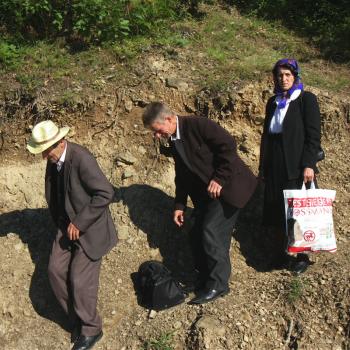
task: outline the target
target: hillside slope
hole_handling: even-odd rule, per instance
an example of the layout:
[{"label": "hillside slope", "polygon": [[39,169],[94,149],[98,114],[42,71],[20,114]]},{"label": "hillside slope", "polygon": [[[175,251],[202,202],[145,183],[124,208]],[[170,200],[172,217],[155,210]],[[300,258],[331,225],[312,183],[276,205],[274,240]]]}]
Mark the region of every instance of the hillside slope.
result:
[{"label": "hillside slope", "polygon": [[[50,237],[54,231],[44,200],[43,188],[44,162],[26,153],[24,149],[32,124],[38,120],[49,118],[72,127],[69,139],[87,146],[92,151],[116,190],[115,202],[111,205],[112,216],[119,228],[120,242],[103,261],[99,297],[99,309],[103,318],[105,335],[95,348],[112,350],[169,349],[199,350],[242,349],[349,349],[350,315],[349,269],[350,221],[348,217],[350,172],[348,151],[350,144],[350,101],[345,93],[350,74],[347,67],[334,65],[319,58],[315,49],[310,49],[301,39],[277,49],[274,45],[286,36],[277,37],[269,25],[251,20],[215,7],[206,7],[207,17],[196,23],[178,23],[173,30],[181,32],[188,41],[185,46],[151,45],[130,61],[117,60],[105,52],[96,55],[93,63],[82,56],[71,58],[65,75],[57,74],[59,67],[31,73],[42,84],[34,91],[19,83],[11,72],[5,72],[0,86],[6,94],[1,101],[0,242],[0,342],[5,350],[69,349],[69,335],[66,330],[66,321],[51,292],[46,274]],[[170,220],[174,191],[172,161],[160,153],[149,132],[144,130],[140,119],[144,106],[152,100],[164,100],[179,113],[202,114],[217,121],[236,137],[240,155],[257,174],[260,136],[265,104],[273,89],[267,67],[286,54],[301,56],[306,85],[318,96],[322,114],[322,142],[327,157],[320,165],[319,186],[338,190],[334,216],[339,250],[334,254],[316,254],[311,257],[314,263],[304,276],[295,277],[286,271],[268,271],[269,246],[260,224],[261,216],[262,188],[258,189],[254,197],[242,213],[231,247],[232,271],[229,295],[212,303],[201,306],[182,305],[153,315],[139,305],[134,283],[135,273],[143,261],[153,259],[164,261],[177,277],[183,280],[191,279],[192,268],[186,239],[190,223],[182,230],[176,229]],[[230,37],[223,36],[225,26],[232,22],[236,33],[230,46]],[[341,80],[345,82],[335,92],[329,88]],[[202,37],[214,36],[204,47]],[[215,46],[215,42],[225,43],[225,47]],[[306,63],[307,54],[312,58]]]}]

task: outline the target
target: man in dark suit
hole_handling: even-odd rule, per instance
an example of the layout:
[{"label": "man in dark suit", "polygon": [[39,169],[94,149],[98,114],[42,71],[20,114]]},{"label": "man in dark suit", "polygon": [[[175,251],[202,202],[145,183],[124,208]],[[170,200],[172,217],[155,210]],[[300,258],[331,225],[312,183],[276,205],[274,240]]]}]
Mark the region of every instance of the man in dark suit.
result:
[{"label": "man in dark suit", "polygon": [[176,189],[173,219],[178,228],[182,226],[185,218],[184,213],[187,203],[187,197],[190,196],[194,205],[194,211],[195,221],[190,233],[190,240],[196,269],[198,273],[196,297],[189,302],[197,305],[211,301],[230,292],[228,284],[231,271],[229,252],[232,233],[239,211],[247,202],[253,193],[257,182],[255,177],[237,154],[235,140],[227,131],[214,122],[204,117],[179,117],[165,105],[159,102],[155,102],[148,105],[143,115],[144,126],[152,130],[155,136],[169,138],[173,157],[175,161],[175,181]]},{"label": "man in dark suit", "polygon": [[82,350],[91,349],[96,342],[102,337],[102,322],[96,308],[97,302],[100,269],[102,256],[106,254],[116,243],[116,230],[108,208],[114,196],[114,191],[112,186],[105,177],[92,154],[85,147],[66,141],[64,138],[69,130],[68,126],[60,129],[51,121],[43,121],[34,126],[27,148],[33,154],[41,154],[47,161],[45,180],[45,195],[51,215],[57,227],[57,232],[53,243],[49,261],[48,274],[51,286],[57,299],[69,318],[72,328],[72,339],[74,343],[72,350]]}]

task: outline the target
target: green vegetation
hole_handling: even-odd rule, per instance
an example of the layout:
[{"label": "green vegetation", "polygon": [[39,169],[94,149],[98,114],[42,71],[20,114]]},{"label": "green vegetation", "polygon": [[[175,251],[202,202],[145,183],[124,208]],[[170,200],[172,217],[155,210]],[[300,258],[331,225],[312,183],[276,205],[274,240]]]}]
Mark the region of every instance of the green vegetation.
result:
[{"label": "green vegetation", "polygon": [[[204,47],[205,60],[212,65],[213,69],[206,69],[203,73],[203,85],[213,91],[223,91],[234,81],[241,80],[258,80],[263,76],[270,74],[273,64],[282,57],[295,57],[301,64],[303,81],[307,85],[317,86],[333,91],[344,91],[350,84],[350,76],[346,65],[337,65],[320,59],[320,53],[316,48],[311,46],[303,39],[290,33],[288,29],[276,22],[270,22],[254,17],[243,17],[233,10],[229,13],[222,11],[210,11],[204,21],[197,26],[197,35],[193,43],[197,50]],[[339,71],[344,72],[339,79]],[[338,70],[338,74],[333,72]]]},{"label": "green vegetation", "polygon": [[18,50],[16,46],[12,44],[10,44],[4,41],[0,41],[0,63],[4,65],[12,65],[13,63],[19,55],[19,54]]},{"label": "green vegetation", "polygon": [[6,29],[7,33],[19,38],[24,38],[28,40],[43,39],[53,39],[64,35],[72,40],[79,40],[88,43],[100,43],[106,41],[115,41],[126,37],[149,34],[162,28],[168,22],[183,15],[184,7],[182,1],[170,0],[121,0],[117,1],[107,0],[76,0],[68,1],[28,0],[24,1],[16,0],[3,0],[0,4],[0,24]]},{"label": "green vegetation", "polygon": [[[349,68],[347,64],[336,64],[323,59],[319,50],[278,22],[269,21],[256,16],[242,16],[234,6],[224,8],[211,4],[209,0],[73,0],[68,2],[43,0],[3,0],[0,4],[0,74],[7,73],[25,89],[33,90],[45,86],[54,86],[56,91],[64,90],[60,98],[67,103],[89,89],[100,90],[107,84],[120,82],[129,73],[132,62],[149,53],[162,53],[172,60],[181,51],[194,53],[189,61],[193,72],[192,79],[201,87],[215,93],[224,91],[236,81],[256,81],[269,75],[273,64],[279,58],[289,56],[298,59],[301,65],[304,84],[324,88],[336,92],[346,91],[350,86]],[[260,14],[263,2],[267,6],[269,0],[261,1],[254,11],[243,0],[234,4],[251,13]],[[6,79],[0,82],[0,87],[6,85]]]},{"label": "green vegetation", "polygon": [[305,291],[308,285],[308,281],[304,280],[299,277],[294,277],[290,282],[287,298],[288,302],[292,303],[293,304],[301,298]]},{"label": "green vegetation", "polygon": [[[205,81],[212,90],[222,90],[233,81],[239,79],[256,79],[267,72],[270,72],[273,63],[281,57],[281,51],[285,52],[284,56],[289,53],[303,57],[314,55],[313,51],[304,45],[297,46],[297,41],[293,38],[289,37],[286,32],[282,27],[278,28],[261,20],[241,17],[237,14],[229,14],[221,12],[214,12],[209,14],[199,32],[199,45],[206,48],[205,51],[208,59],[214,63],[215,67],[214,73],[208,70]],[[283,42],[283,47],[278,46],[280,42]]]},{"label": "green vegetation", "polygon": [[311,39],[311,41],[319,46],[326,56],[338,61],[345,61],[349,62],[350,58],[350,2],[347,0],[340,0],[334,1],[326,0],[310,1],[298,0],[294,1],[282,0],[238,0],[233,3],[245,12],[255,15],[267,20],[278,20],[289,28],[291,36],[303,35]]},{"label": "green vegetation", "polygon": [[146,350],[173,350],[174,346],[172,345],[173,341],[173,333],[171,332],[169,333],[160,334],[157,338],[158,339],[153,339],[145,342],[143,349]]}]

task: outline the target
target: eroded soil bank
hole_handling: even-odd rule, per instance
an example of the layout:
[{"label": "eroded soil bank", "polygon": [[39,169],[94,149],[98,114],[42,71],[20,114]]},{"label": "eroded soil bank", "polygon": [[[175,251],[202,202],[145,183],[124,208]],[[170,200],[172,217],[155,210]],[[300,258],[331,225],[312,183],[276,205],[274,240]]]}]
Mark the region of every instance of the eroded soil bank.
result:
[{"label": "eroded soil bank", "polygon": [[[160,153],[149,132],[143,129],[140,117],[144,106],[153,99],[164,100],[180,113],[201,113],[217,121],[236,137],[240,154],[257,174],[260,136],[265,104],[271,93],[271,86],[267,81],[243,86],[232,86],[228,93],[215,96],[193,89],[189,92],[180,91],[184,85],[179,80],[172,88],[163,77],[170,69],[161,58],[154,57],[145,62],[144,68],[153,74],[151,90],[148,81],[132,88],[120,89],[81,105],[76,110],[53,114],[52,118],[62,125],[67,124],[73,127],[68,139],[88,146],[116,189],[115,201],[111,206],[114,219],[119,228],[120,244],[103,260],[99,299],[99,309],[103,317],[105,335],[95,349],[140,350],[148,340],[171,332],[173,348],[190,350],[251,349],[348,349],[350,325],[349,258],[350,239],[349,198],[350,175],[349,154],[349,101],[332,98],[325,92],[313,89],[319,98],[322,114],[323,145],[327,158],[320,164],[319,187],[337,189],[334,217],[339,250],[334,254],[318,254],[311,256],[314,263],[304,276],[296,278],[286,271],[267,271],[269,247],[260,224],[262,187],[258,189],[254,197],[242,214],[232,242],[231,256],[233,273],[230,284],[231,292],[224,298],[203,306],[182,305],[156,314],[153,318],[139,304],[133,281],[139,265],[146,260],[153,259],[162,260],[183,280],[191,278],[192,267],[187,244],[187,234],[190,223],[182,230],[176,229],[170,220],[174,190],[172,161]],[[68,349],[70,345],[64,316],[56,303],[49,286],[46,271],[51,237],[54,229],[46,208],[43,191],[44,161],[26,154],[24,147],[33,119],[19,118],[14,124],[9,121],[2,125],[4,140],[1,151],[0,190],[0,277],[0,347],[9,350]],[[7,105],[17,105],[16,113],[31,113],[27,103],[6,101]],[[50,105],[49,97],[41,97],[43,105]],[[182,72],[183,78],[185,84],[186,72]]]}]

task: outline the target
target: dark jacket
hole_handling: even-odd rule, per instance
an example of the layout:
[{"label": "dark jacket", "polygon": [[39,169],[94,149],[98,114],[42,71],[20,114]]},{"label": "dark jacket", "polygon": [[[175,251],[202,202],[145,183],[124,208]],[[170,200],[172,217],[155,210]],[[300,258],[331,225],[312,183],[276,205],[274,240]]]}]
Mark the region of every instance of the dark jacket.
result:
[{"label": "dark jacket", "polygon": [[[250,170],[239,157],[237,153],[235,140],[228,132],[216,123],[211,120],[204,117],[178,117],[180,136],[188,160],[197,179],[206,187],[212,179],[219,183],[222,187],[221,194],[221,198],[227,203],[238,208],[242,208],[253,194],[257,183],[256,178]],[[188,176],[188,170],[173,148],[173,154],[175,162],[175,170],[176,174],[175,181],[176,186],[175,209],[184,209],[186,205],[188,196],[191,192],[190,184]]]},{"label": "dark jacket", "polygon": [[[79,241],[86,254],[93,260],[99,259],[109,251],[116,243],[116,229],[111,216],[108,206],[111,203],[114,196],[114,191],[112,186],[102,172],[93,155],[85,148],[79,145],[67,141],[67,148],[64,166],[64,194],[65,210],[70,220],[80,231],[80,236]],[[47,164],[45,180],[45,194],[50,212],[56,225],[59,213],[51,196],[51,173],[56,165],[49,162]]]},{"label": "dark jacket", "polygon": [[[313,93],[304,91],[296,100],[290,102],[289,107],[283,122],[282,138],[284,155],[288,177],[289,180],[298,178],[302,176],[303,170],[307,167],[312,168],[316,170],[317,157],[320,146],[320,114],[319,107],[316,96]],[[266,114],[261,142],[260,157],[260,162],[259,169],[262,176],[264,175],[265,159],[267,158],[265,153],[267,149],[267,138],[272,117],[277,106],[275,102],[275,95],[269,99],[266,108]]]}]

